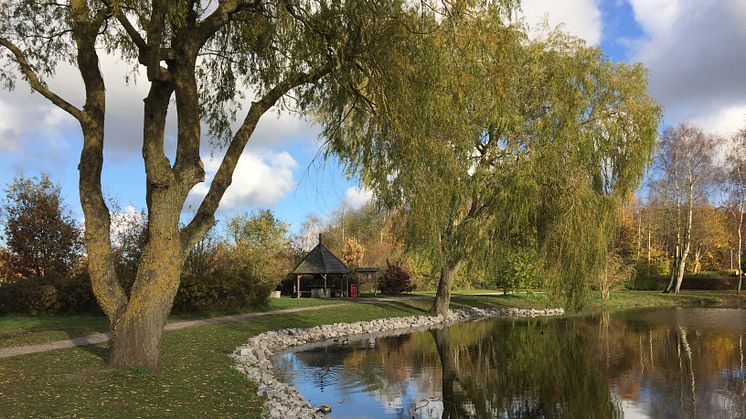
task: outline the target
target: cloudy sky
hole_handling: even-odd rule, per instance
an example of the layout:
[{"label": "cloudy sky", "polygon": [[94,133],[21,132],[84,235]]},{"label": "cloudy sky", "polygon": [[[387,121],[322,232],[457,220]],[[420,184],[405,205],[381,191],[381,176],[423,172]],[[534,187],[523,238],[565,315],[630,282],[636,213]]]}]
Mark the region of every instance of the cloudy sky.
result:
[{"label": "cloudy sky", "polygon": [[[650,69],[650,92],[665,109],[664,127],[689,120],[712,132],[727,136],[746,123],[746,0],[523,0],[523,10],[529,23],[537,27],[546,20],[552,27],[557,25],[602,48],[613,61],[642,62]],[[222,201],[220,213],[222,217],[259,207],[270,207],[297,229],[307,214],[312,213],[326,217],[343,202],[352,207],[361,206],[371,195],[360,189],[354,179],[346,179],[336,160],[322,161],[318,155],[318,128],[296,116],[274,112],[264,117],[241,159],[231,187]],[[15,92],[0,91],[0,184],[6,185],[17,175],[33,176],[46,172],[61,185],[67,202],[77,217],[82,218],[77,196],[77,162],[81,144],[79,129],[75,121],[20,84]],[[107,79],[107,148],[104,181],[104,191],[123,206],[144,207],[144,167],[140,156],[142,99],[145,95],[145,83],[126,85],[123,81],[129,69],[112,57],[102,57],[102,67]],[[49,80],[50,86],[71,102],[81,103],[82,83],[72,68],[61,67],[55,79]],[[203,153],[209,180],[218,167],[220,151],[205,147]],[[197,185],[188,201],[194,207],[206,190],[207,185]],[[170,137],[166,139],[172,151],[174,139]]]}]

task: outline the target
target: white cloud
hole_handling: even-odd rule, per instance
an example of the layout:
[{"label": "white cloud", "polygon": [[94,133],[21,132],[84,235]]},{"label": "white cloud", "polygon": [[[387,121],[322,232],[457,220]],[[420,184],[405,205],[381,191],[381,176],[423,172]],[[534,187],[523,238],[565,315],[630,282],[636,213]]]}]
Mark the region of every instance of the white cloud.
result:
[{"label": "white cloud", "polygon": [[[13,97],[9,100],[0,97],[0,153],[11,153],[22,156],[31,147],[41,143],[45,143],[57,150],[67,146],[61,144],[64,140],[61,134],[62,130],[76,127],[67,119],[64,111],[46,105],[22,99],[18,92],[7,93]],[[24,94],[30,95],[27,89]]]},{"label": "white cloud", "polygon": [[710,113],[706,113],[693,120],[696,125],[702,127],[706,127],[707,131],[722,136],[729,136],[746,126],[746,104],[738,106],[727,106],[718,109],[714,112]]},{"label": "white cloud", "polygon": [[[115,246],[119,246],[123,245],[122,240],[124,235],[134,227],[140,225],[144,225],[146,218],[145,214],[132,205],[128,205],[121,211],[113,211],[111,215],[111,223],[110,228],[112,239],[112,244]],[[84,226],[84,217],[80,224]]]},{"label": "white cloud", "polygon": [[[142,144],[143,118],[143,101],[150,87],[144,74],[139,68],[135,72],[133,67],[116,56],[101,52],[100,65],[106,84],[106,161],[119,161],[140,155]],[[14,151],[18,153],[25,151],[30,138],[42,138],[48,140],[49,134],[59,133],[59,128],[64,125],[72,135],[73,140],[70,146],[80,147],[81,136],[77,121],[50,103],[39,94],[31,93],[26,83],[19,77],[16,89],[11,92],[0,90],[0,152]],[[262,117],[247,147],[253,150],[268,150],[288,143],[300,141],[314,143],[319,130],[299,115],[288,111],[278,112],[273,108]],[[55,75],[46,81],[52,90],[76,106],[81,107],[84,100],[84,86],[77,68],[67,63],[60,63]],[[166,147],[168,155],[173,156],[175,148],[176,124],[175,107],[172,100],[166,127]],[[237,121],[232,125],[235,132],[249,108],[245,107],[237,113]],[[203,150],[211,150],[206,127],[204,130]],[[254,95],[248,92],[245,102],[249,104]]]},{"label": "white cloud", "polygon": [[[293,172],[297,167],[297,163],[289,153],[283,151],[279,153],[267,152],[261,157],[247,151],[243,153],[235,170],[232,183],[224,195],[220,203],[220,210],[227,211],[249,208],[259,206],[272,206],[294,189],[297,185],[293,177]],[[220,164],[220,157],[205,158],[205,169],[207,173],[207,181],[196,186],[192,189],[187,204],[195,209],[206,194],[210,184]]]},{"label": "white cloud", "polygon": [[632,43],[634,59],[642,62],[651,70],[650,83],[650,93],[664,106],[666,113],[666,123],[672,125],[682,121],[694,121],[707,131],[727,135],[744,125],[746,114],[746,3],[742,0],[628,0],[633,9],[635,17],[646,35]]},{"label": "white cloud", "polygon": [[361,208],[371,200],[373,196],[373,192],[363,187],[349,187],[346,191],[343,201],[346,205],[356,210]]},{"label": "white cloud", "polygon": [[546,23],[552,28],[562,25],[562,29],[579,37],[591,44],[599,44],[602,36],[602,15],[596,0],[523,0],[521,4],[522,11],[534,34],[541,33],[541,28],[546,18]]}]

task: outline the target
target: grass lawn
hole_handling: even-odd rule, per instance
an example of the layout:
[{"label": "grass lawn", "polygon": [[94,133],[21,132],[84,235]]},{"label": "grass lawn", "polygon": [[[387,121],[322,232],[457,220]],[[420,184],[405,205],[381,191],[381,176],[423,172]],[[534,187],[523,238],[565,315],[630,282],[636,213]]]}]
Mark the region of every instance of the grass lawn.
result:
[{"label": "grass lawn", "polygon": [[195,327],[166,333],[162,341],[162,361],[165,371],[155,376],[139,370],[114,371],[104,368],[104,362],[109,353],[109,345],[89,346],[10,358],[0,360],[0,416],[9,417],[260,417],[262,402],[254,393],[254,385],[245,381],[243,376],[232,368],[232,359],[227,355],[251,336],[268,330],[289,327],[305,327],[334,322],[368,320],[382,317],[423,314],[422,302],[398,301],[381,301],[373,303],[355,304],[316,311],[263,317],[243,321]]},{"label": "grass lawn", "polygon": [[[54,315],[26,316],[0,316],[0,347],[9,347],[36,344],[65,339],[100,332],[108,332],[108,323],[104,315],[85,314],[64,316]],[[279,298],[270,300],[267,306],[257,307],[241,311],[242,312],[256,312],[277,310],[290,308],[323,305],[339,303],[339,300]],[[170,316],[170,321],[188,320],[234,314],[238,313],[234,311],[214,311],[212,312],[190,313],[175,313]]]},{"label": "grass lawn", "polygon": [[[347,322],[425,313],[431,303],[429,297],[391,301],[372,299],[344,306],[299,313],[287,313],[221,324],[213,324],[165,333],[162,342],[162,359],[164,371],[156,376],[140,370],[113,371],[104,367],[110,348],[107,344],[54,351],[4,359],[0,359],[0,417],[261,417],[262,401],[254,394],[255,387],[233,368],[229,354],[249,337],[268,330],[289,327],[309,327],[323,323]],[[746,296],[719,292],[686,292],[676,296],[642,292],[615,293],[607,302],[594,297],[589,310],[614,309],[645,305],[660,306],[684,304],[691,305],[711,304],[719,301],[746,308]],[[551,305],[546,294],[500,296],[454,296],[453,301],[455,307],[466,305],[501,307],[515,306],[543,308]],[[20,318],[10,321],[0,318],[1,330],[26,330],[47,324],[65,328],[65,321],[71,319],[94,328],[98,327],[92,317],[78,316],[53,319],[39,319],[39,323]],[[274,303],[286,308],[293,304],[306,304],[304,300],[297,302],[280,300]]]}]

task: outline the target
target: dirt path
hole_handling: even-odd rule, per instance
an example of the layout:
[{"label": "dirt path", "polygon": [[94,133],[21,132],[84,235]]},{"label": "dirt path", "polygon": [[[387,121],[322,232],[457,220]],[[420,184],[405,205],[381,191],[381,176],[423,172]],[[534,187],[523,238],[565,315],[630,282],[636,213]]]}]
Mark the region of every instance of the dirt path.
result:
[{"label": "dirt path", "polygon": [[[75,347],[103,343],[108,341],[112,338],[110,333],[98,333],[90,335],[40,344],[29,345],[6,348],[0,348],[0,359],[10,357]],[[351,304],[349,301],[344,303],[302,307],[270,311],[264,312],[248,313],[203,319],[171,322],[166,325],[164,331],[170,331],[203,325],[216,324],[272,315],[303,312],[343,306]]]}]

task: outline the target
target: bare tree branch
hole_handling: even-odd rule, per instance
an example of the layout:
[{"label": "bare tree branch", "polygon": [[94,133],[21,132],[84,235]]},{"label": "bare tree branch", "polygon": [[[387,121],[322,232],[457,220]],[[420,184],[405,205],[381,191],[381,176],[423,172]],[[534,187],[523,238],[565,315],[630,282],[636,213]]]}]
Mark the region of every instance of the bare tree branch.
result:
[{"label": "bare tree branch", "polygon": [[32,67],[19,47],[4,37],[0,37],[0,45],[8,49],[14,55],[15,59],[24,75],[28,80],[32,88],[41,94],[49,100],[55,105],[68,113],[83,123],[86,114],[81,110],[53,92],[41,82]]}]

